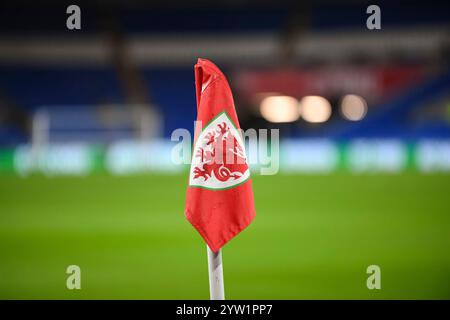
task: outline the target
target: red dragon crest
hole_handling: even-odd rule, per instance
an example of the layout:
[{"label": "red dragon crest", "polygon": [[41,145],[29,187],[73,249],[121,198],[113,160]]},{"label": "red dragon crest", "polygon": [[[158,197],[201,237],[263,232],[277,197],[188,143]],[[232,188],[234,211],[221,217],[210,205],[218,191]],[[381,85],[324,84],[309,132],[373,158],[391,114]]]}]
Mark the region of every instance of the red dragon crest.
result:
[{"label": "red dragon crest", "polygon": [[195,157],[200,158],[200,164],[194,168],[193,172],[194,176],[194,179],[203,178],[205,182],[214,174],[217,180],[224,182],[233,179],[237,179],[243,175],[248,169],[244,150],[236,138],[231,132],[226,122],[222,122],[208,132],[204,138],[204,147],[198,147]]}]

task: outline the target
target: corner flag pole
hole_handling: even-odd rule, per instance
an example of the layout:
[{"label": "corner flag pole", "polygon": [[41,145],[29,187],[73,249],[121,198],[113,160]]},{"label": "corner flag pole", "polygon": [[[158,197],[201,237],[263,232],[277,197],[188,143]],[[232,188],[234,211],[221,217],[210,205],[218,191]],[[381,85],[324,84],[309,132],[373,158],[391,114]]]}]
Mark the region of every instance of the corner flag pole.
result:
[{"label": "corner flag pole", "polygon": [[222,260],[221,250],[214,252],[207,245],[208,261],[209,278],[210,290],[210,300],[225,300],[224,289],[223,275]]}]

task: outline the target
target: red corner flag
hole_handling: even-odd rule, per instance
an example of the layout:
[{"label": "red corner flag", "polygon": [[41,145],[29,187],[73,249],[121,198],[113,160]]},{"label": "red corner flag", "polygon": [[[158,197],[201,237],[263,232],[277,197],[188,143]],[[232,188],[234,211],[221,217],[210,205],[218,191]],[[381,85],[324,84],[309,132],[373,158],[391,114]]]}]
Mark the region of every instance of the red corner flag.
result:
[{"label": "red corner flag", "polygon": [[195,74],[197,105],[197,121],[201,122],[201,130],[196,130],[187,194],[185,215],[190,222],[197,230],[213,252],[217,252],[225,244],[249,225],[255,216],[254,204],[251,180],[238,120],[235,110],[231,91],[226,78],[216,65],[206,59],[199,59],[195,67]]}]

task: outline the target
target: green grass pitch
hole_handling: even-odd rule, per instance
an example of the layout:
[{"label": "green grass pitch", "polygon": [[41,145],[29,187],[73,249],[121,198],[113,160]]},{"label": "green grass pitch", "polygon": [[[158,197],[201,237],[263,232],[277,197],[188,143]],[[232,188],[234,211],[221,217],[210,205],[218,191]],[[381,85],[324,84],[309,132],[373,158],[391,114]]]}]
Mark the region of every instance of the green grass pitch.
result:
[{"label": "green grass pitch", "polygon": [[[225,287],[226,297],[230,299],[291,299],[346,298],[369,299],[393,298],[406,299],[427,298],[450,299],[450,176],[409,173],[398,175],[356,175],[337,173],[332,175],[257,176],[253,178],[257,217],[249,228],[232,240],[223,250]],[[209,299],[206,250],[202,240],[183,215],[187,178],[183,176],[150,175],[119,177],[98,174],[79,178],[60,177],[56,178],[0,176],[0,299],[56,298],[63,299]],[[81,266],[81,290],[67,290],[65,268],[72,264]],[[373,264],[381,266],[381,290],[368,290],[366,286],[366,267]]]}]

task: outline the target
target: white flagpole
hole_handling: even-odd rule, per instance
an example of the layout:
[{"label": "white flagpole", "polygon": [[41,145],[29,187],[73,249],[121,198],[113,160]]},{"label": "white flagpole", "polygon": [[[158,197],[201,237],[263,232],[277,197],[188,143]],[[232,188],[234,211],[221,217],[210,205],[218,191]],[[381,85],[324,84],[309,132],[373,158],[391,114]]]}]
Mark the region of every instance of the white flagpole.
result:
[{"label": "white flagpole", "polygon": [[222,260],[221,250],[215,253],[207,245],[208,259],[209,280],[210,288],[210,300],[225,300],[224,291],[223,273]]}]

